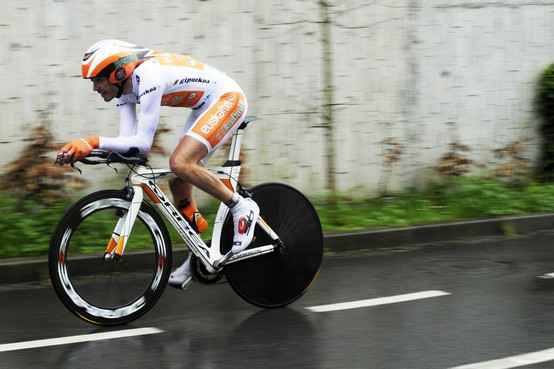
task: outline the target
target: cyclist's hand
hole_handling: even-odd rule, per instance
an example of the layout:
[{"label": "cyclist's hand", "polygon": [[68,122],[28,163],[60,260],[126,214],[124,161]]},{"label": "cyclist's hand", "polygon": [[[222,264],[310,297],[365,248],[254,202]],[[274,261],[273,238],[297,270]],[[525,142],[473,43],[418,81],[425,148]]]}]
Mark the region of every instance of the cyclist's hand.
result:
[{"label": "cyclist's hand", "polygon": [[55,163],[61,166],[65,164],[71,163],[75,163],[77,161],[90,154],[92,150],[99,147],[99,139],[98,135],[93,137],[87,137],[73,140],[61,148],[61,149],[58,153]]}]

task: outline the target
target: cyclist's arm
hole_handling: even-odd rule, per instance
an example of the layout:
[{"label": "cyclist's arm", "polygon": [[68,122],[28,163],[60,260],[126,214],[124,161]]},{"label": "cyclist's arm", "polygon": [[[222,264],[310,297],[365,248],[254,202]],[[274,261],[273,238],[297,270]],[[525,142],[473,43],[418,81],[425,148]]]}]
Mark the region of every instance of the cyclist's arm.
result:
[{"label": "cyclist's arm", "polygon": [[136,104],[119,100],[117,103],[117,106],[120,113],[120,124],[119,137],[126,137],[136,135],[137,131],[137,123],[136,108]]},{"label": "cyclist's arm", "polygon": [[[141,111],[138,118],[138,124],[136,121],[136,116],[134,104],[127,104],[128,106],[120,106],[121,123],[120,124],[120,134],[117,138],[100,137],[100,148],[106,150],[121,152],[126,152],[131,148],[137,147],[140,152],[144,153],[150,150],[157,127],[161,108],[161,100],[163,92],[160,87],[145,87],[149,85],[144,82],[145,88],[139,90],[141,107]],[[144,91],[150,91],[145,94]]]}]

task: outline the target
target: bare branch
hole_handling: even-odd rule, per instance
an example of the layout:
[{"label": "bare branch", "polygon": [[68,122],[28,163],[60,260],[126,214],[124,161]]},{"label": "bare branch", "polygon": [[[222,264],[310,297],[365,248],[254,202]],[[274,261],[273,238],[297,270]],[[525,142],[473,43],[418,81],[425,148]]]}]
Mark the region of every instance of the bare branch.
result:
[{"label": "bare branch", "polygon": [[381,24],[388,23],[393,21],[397,19],[398,18],[392,18],[390,19],[389,19],[381,21],[366,25],[360,26],[348,26],[336,23],[331,25],[341,28],[346,29],[357,29],[372,28]]}]

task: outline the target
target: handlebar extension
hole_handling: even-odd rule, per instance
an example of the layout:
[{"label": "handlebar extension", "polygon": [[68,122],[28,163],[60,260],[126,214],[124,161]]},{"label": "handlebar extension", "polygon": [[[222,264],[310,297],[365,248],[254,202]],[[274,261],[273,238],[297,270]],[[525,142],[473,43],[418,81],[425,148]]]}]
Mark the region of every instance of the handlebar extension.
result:
[{"label": "handlebar extension", "polygon": [[137,148],[133,148],[128,152],[124,154],[96,149],[91,152],[88,156],[78,160],[84,164],[91,165],[103,164],[120,163],[128,164],[145,165],[149,160],[145,157],[141,157],[137,156],[138,152]]}]

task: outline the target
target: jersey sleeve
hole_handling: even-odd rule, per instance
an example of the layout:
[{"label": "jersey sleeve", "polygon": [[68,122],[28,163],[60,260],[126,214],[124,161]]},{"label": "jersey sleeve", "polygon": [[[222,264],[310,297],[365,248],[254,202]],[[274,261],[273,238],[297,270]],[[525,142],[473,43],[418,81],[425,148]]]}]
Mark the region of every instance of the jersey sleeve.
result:
[{"label": "jersey sleeve", "polygon": [[137,127],[136,104],[128,102],[119,102],[118,100],[117,106],[120,113],[120,126],[119,137],[126,137],[136,135]]},{"label": "jersey sleeve", "polygon": [[119,106],[121,120],[120,125],[120,133],[118,137],[114,138],[100,137],[100,148],[106,150],[121,152],[127,152],[132,148],[136,148],[142,153],[148,152],[152,145],[159,119],[163,92],[160,84],[155,83],[155,78],[149,74],[145,76],[141,75],[140,78],[141,82],[139,86],[138,94],[141,107],[137,122],[135,104],[129,103]]}]

